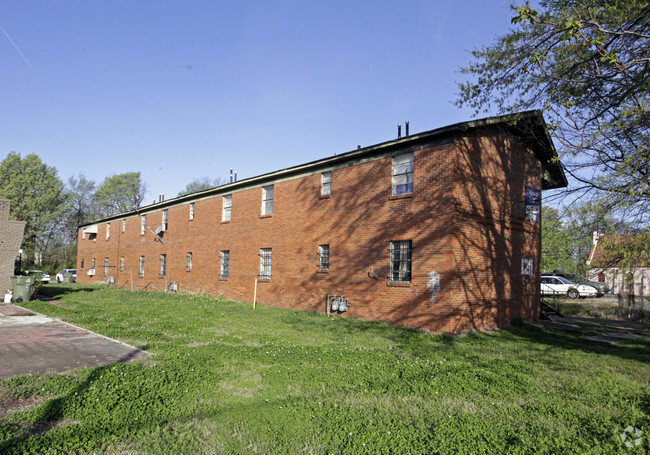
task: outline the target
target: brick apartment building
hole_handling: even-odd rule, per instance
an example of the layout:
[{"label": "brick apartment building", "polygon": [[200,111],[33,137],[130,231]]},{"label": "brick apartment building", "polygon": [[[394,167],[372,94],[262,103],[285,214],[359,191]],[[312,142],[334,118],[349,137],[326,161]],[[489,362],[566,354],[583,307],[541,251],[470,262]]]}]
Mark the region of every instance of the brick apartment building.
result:
[{"label": "brick apartment building", "polygon": [[252,302],[256,278],[258,303],[283,307],[326,312],[328,295],[344,295],[349,303],[347,315],[367,319],[377,319],[435,331],[457,331],[503,327],[515,320],[537,319],[539,311],[540,220],[541,190],[566,186],[566,180],[540,112],[531,111],[512,116],[495,117],[462,123],[401,138],[158,203],[79,226],[77,269],[79,282],[112,281],[123,289],[173,289],[217,295]]},{"label": "brick apartment building", "polygon": [[10,201],[7,199],[0,199],[0,291],[0,295],[4,295],[5,291],[12,288],[11,277],[14,273],[15,262],[22,242],[25,225],[25,221],[19,221],[9,220],[10,208]]}]

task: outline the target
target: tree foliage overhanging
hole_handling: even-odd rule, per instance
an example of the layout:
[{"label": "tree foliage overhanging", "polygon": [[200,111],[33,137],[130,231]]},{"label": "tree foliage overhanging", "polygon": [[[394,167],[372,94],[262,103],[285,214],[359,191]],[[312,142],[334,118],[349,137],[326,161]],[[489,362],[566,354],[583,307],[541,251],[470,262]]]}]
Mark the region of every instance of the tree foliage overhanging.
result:
[{"label": "tree foliage overhanging", "polygon": [[559,150],[565,170],[576,182],[570,190],[586,193],[604,207],[643,224],[650,221],[650,123],[648,115],[650,80],[650,3],[639,0],[610,1],[602,0],[540,0],[538,11],[529,5],[514,7],[513,28],[491,45],[472,51],[473,61],[461,71],[473,79],[459,84],[460,91],[457,105],[473,107],[476,112],[510,113],[533,108],[542,108]]}]

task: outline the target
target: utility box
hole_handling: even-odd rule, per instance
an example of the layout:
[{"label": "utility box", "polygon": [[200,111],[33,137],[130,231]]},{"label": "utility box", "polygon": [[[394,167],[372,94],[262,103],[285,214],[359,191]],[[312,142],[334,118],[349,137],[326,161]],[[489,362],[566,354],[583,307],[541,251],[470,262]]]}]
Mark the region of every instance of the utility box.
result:
[{"label": "utility box", "polygon": [[31,276],[13,276],[11,277],[13,288],[13,302],[18,303],[30,300],[32,296],[34,291],[36,281],[35,277]]}]

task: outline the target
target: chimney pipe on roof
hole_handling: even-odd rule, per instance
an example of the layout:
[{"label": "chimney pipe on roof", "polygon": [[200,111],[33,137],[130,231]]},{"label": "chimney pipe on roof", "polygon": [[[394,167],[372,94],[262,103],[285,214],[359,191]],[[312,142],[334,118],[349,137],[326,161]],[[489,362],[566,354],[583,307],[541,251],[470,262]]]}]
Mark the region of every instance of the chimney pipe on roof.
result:
[{"label": "chimney pipe on roof", "polygon": [[234,169],[230,168],[230,183],[233,183],[233,170]]},{"label": "chimney pipe on roof", "polygon": [[165,199],[165,196],[163,192],[162,194],[162,199],[163,203]]},{"label": "chimney pipe on roof", "polygon": [[236,183],[237,179],[237,171],[235,171],[234,174],[234,180]]},{"label": "chimney pipe on roof", "polygon": [[408,137],[409,135],[409,121],[406,121],[405,124],[405,137]]},{"label": "chimney pipe on roof", "polygon": [[401,124],[398,124],[398,139],[401,138]]}]

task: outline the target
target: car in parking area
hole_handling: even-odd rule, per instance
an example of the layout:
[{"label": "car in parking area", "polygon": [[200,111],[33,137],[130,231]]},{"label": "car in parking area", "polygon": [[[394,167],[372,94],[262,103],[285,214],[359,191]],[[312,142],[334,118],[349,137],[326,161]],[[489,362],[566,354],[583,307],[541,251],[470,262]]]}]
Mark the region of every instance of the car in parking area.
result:
[{"label": "car in parking area", "polygon": [[566,296],[573,299],[589,297],[595,297],[599,294],[595,287],[585,284],[575,283],[563,277],[555,276],[541,276],[541,294],[544,296]]},{"label": "car in parking area", "polygon": [[77,270],[75,269],[64,269],[57,273],[56,275],[56,279],[57,283],[62,283],[64,279],[64,275],[67,274],[72,274],[72,282],[76,282],[77,274]]},{"label": "car in parking area", "polygon": [[542,273],[541,276],[558,276],[567,279],[573,283],[586,285],[594,287],[597,291],[597,297],[601,297],[605,294],[610,293],[610,288],[607,284],[603,282],[593,281],[582,275],[570,274],[559,271],[556,271],[552,273]]},{"label": "car in parking area", "polygon": [[47,274],[42,271],[38,270],[28,270],[25,273],[30,276],[34,276],[36,280],[46,284],[49,284],[50,280],[50,275]]}]

